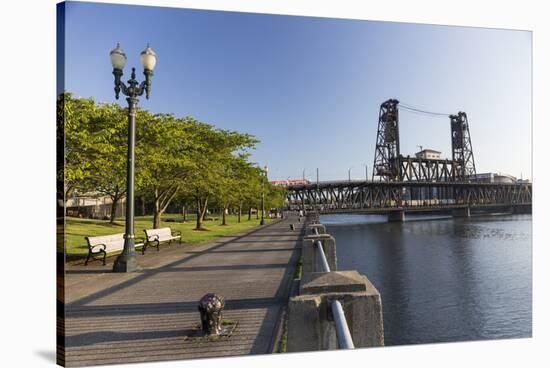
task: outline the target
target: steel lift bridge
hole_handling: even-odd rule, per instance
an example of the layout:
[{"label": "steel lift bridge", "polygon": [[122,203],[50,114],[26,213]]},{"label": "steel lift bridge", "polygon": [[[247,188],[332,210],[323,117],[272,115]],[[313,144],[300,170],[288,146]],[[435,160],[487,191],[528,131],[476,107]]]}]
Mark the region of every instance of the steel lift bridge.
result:
[{"label": "steel lift bridge", "polygon": [[448,116],[446,114],[432,113],[399,103],[397,99],[390,99],[381,104],[379,112],[372,180],[346,180],[305,184],[288,186],[287,197],[287,208],[292,209],[314,210],[320,213],[375,213],[388,214],[389,220],[403,221],[405,212],[451,212],[456,216],[470,216],[470,211],[509,212],[531,212],[532,190],[532,183],[497,183],[483,182],[476,177],[476,169],[467,115],[464,111],[449,115],[450,122],[452,153],[452,159],[428,159],[417,157],[403,156],[400,151],[399,122],[399,109],[405,109],[423,113]]}]

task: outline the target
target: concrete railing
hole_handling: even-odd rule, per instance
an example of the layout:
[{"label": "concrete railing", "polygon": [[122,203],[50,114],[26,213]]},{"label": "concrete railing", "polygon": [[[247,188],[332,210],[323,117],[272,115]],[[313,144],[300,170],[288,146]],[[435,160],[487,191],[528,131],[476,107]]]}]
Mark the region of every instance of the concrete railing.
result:
[{"label": "concrete railing", "polygon": [[289,305],[287,351],[305,351],[377,346],[384,346],[381,296],[365,275],[360,274],[356,271],[336,271],[336,246],[334,238],[327,233],[324,225],[318,224],[318,218],[309,217],[302,243],[302,278],[300,282],[299,295],[290,298]]}]

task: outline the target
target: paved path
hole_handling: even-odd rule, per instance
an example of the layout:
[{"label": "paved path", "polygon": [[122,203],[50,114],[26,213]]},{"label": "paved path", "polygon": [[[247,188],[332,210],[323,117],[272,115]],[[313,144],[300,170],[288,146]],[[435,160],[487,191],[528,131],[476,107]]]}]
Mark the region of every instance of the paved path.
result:
[{"label": "paved path", "polygon": [[[239,235],[221,238],[207,244],[194,246],[174,244],[159,251],[149,250],[145,256],[138,255],[138,261],[144,270],[130,274],[114,274],[110,272],[112,264],[102,266],[98,260],[86,266],[72,266],[67,269],[65,281],[66,313],[65,323],[66,347],[66,365],[73,366],[150,361],[270,353],[274,347],[282,309],[286,305],[299,253],[301,224],[290,218]],[[231,338],[207,342],[184,339],[200,321],[197,305],[199,299],[207,292],[218,293],[226,297],[225,318],[239,321],[237,329]],[[290,231],[289,225],[292,221],[298,225],[297,231]]]}]

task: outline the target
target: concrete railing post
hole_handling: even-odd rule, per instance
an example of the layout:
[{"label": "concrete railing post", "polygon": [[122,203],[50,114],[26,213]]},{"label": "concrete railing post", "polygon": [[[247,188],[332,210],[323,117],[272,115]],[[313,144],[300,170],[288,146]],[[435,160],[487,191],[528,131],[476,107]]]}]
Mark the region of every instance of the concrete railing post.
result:
[{"label": "concrete railing post", "polygon": [[316,273],[304,274],[300,287],[300,295],[291,298],[289,302],[288,337],[287,351],[291,352],[338,349],[335,326],[330,305],[332,300],[337,299],[342,304],[345,316],[355,347],[363,347],[384,346],[384,341],[381,297],[379,293],[366,276],[361,275],[356,271],[336,271],[327,273]]},{"label": "concrete railing post", "polygon": [[304,237],[302,243],[302,273],[322,272],[320,261],[318,247],[314,244],[318,239],[321,243],[329,266],[331,270],[337,270],[336,247],[335,240],[330,234],[320,234],[318,235],[309,235]]},{"label": "concrete railing post", "polygon": [[316,233],[316,229],[318,234],[326,234],[326,229],[325,225],[321,224],[309,224],[307,227],[307,234],[310,235],[315,235]]}]

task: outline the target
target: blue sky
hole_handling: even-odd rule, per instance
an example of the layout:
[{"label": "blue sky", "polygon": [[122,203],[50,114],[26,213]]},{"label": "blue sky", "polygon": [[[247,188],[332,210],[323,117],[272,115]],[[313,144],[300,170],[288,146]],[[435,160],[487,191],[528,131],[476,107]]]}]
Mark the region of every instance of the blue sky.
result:
[{"label": "blue sky", "polygon": [[[103,102],[115,102],[109,52],[119,41],[128,56],[125,81],[133,65],[140,72],[139,54],[148,41],[159,57],[153,80],[151,100],[140,99],[140,107],[155,112],[169,112],[179,116],[190,116],[225,129],[233,129],[255,135],[262,141],[253,152],[252,160],[270,167],[270,179],[300,178],[304,169],[308,178],[314,180],[316,168],[320,168],[320,180],[345,179],[351,166],[351,178],[364,178],[366,163],[371,172],[380,103],[390,98],[427,110],[446,113],[468,112],[477,172],[503,172],[531,179],[531,32],[517,31],[319,18],[88,3],[69,2],[66,9],[65,88],[78,96],[90,97]],[[445,157],[450,157],[450,121],[444,117],[435,118],[402,111],[400,118],[401,152],[406,155],[418,151],[417,145],[442,151]]]}]

